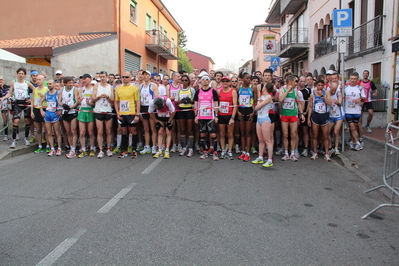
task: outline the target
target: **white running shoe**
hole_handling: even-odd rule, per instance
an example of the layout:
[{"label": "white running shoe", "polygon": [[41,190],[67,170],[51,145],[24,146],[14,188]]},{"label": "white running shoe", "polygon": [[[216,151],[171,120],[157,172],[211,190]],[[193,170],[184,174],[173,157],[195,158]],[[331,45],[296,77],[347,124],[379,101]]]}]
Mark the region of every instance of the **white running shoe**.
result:
[{"label": "white running shoe", "polygon": [[183,149],[181,145],[182,144],[178,144],[177,149],[179,153],[181,153]]},{"label": "white running shoe", "polygon": [[100,150],[97,156],[98,159],[100,159],[104,157],[104,153],[103,150]]},{"label": "white running shoe", "polygon": [[191,158],[192,156],[193,158],[193,149],[190,148],[188,152],[187,157]]},{"label": "white running shoe", "polygon": [[339,155],[340,153],[339,148],[335,148],[335,152],[334,153],[335,155]]},{"label": "white running shoe", "polygon": [[8,141],[9,139],[7,135],[6,135],[3,140],[4,141]]},{"label": "white running shoe", "polygon": [[308,150],[305,148],[302,153],[301,156],[307,157],[308,155]]},{"label": "white running shoe", "polygon": [[186,148],[182,148],[181,153],[180,151],[180,156],[185,156],[187,151],[187,149]]},{"label": "white running shoe", "polygon": [[16,148],[16,142],[17,141],[13,140],[10,146],[10,148]]},{"label": "white running shoe", "polygon": [[150,147],[143,147],[145,148],[141,151],[140,152],[141,155],[148,154],[146,153],[151,153],[151,151],[152,151]]},{"label": "white running shoe", "polygon": [[26,146],[30,146],[31,144],[26,138],[25,140],[25,144]]},{"label": "white running shoe", "polygon": [[177,149],[176,144],[173,144],[171,150],[170,151],[171,153],[175,153],[176,151],[176,147]]},{"label": "white running shoe", "polygon": [[372,131],[369,125],[366,125],[366,129],[367,133],[372,133]]}]

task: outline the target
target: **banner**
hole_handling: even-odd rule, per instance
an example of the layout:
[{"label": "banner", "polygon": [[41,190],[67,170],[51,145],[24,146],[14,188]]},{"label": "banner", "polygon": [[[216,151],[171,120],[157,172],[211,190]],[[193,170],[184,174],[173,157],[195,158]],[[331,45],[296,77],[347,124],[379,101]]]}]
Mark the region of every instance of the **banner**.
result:
[{"label": "banner", "polygon": [[267,54],[270,53],[276,53],[276,36],[274,35],[263,35],[263,49],[264,47],[263,53]]}]

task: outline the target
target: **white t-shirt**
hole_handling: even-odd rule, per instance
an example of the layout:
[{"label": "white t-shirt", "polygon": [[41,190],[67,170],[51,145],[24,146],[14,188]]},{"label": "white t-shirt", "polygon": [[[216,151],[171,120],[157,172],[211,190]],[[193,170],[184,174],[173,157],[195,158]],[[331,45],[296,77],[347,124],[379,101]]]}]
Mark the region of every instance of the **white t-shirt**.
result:
[{"label": "white t-shirt", "polygon": [[344,95],[345,99],[345,103],[344,110],[345,114],[361,114],[362,111],[361,106],[361,102],[357,103],[353,102],[357,99],[366,97],[364,91],[361,86],[353,86],[355,87],[350,86],[346,86]]}]

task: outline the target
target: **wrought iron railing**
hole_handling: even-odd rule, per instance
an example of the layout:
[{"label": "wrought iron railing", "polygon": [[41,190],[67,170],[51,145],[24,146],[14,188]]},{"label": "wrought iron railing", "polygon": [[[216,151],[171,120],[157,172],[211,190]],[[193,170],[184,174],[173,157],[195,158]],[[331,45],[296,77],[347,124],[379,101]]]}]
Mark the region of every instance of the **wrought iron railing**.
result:
[{"label": "wrought iron railing", "polygon": [[383,21],[384,15],[381,15],[376,17],[371,20],[364,23],[358,27],[353,29],[352,37],[349,37],[348,51],[348,55],[352,55],[352,54],[373,49],[377,49],[383,45],[382,41]]},{"label": "wrought iron railing", "polygon": [[147,30],[146,33],[146,44],[150,44],[157,45],[161,47],[168,52],[173,55],[177,57],[178,55],[177,45],[172,42],[168,39],[166,35],[158,30]]},{"label": "wrought iron railing", "polygon": [[316,59],[323,56],[337,51],[337,38],[332,36],[329,37],[323,40],[316,44],[315,45],[315,56],[314,58]]},{"label": "wrought iron railing", "polygon": [[279,47],[280,51],[282,51],[287,48],[288,45],[303,44],[307,44],[309,43],[308,32],[308,28],[291,28],[281,37],[279,43]]}]

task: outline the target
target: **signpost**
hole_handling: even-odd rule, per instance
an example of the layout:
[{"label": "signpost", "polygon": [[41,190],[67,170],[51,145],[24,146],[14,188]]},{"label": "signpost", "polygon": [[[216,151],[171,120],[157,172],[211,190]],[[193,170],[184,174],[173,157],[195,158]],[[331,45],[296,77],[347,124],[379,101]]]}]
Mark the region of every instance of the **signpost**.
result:
[{"label": "signpost", "polygon": [[[345,101],[344,94],[345,93],[344,89],[345,85],[344,72],[345,68],[344,67],[344,55],[347,51],[347,37],[352,37],[352,9],[342,9],[338,10],[333,10],[333,37],[340,37],[338,41],[339,53],[340,53],[341,69],[342,80],[341,83],[341,92],[343,96],[343,101],[342,105],[344,106]],[[341,137],[342,153],[344,150],[345,145],[344,140],[344,126],[342,126],[342,139]]]},{"label": "signpost", "polygon": [[269,68],[273,70],[273,72],[277,71],[277,70],[280,65],[281,60],[280,57],[271,57],[270,60],[270,66]]}]

